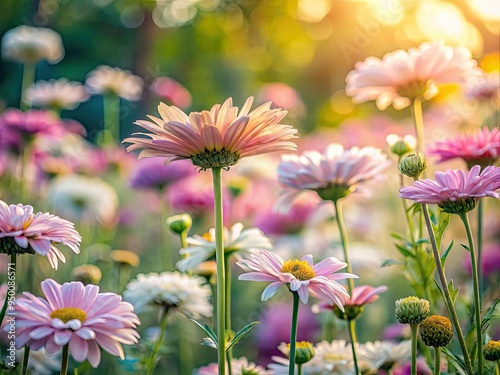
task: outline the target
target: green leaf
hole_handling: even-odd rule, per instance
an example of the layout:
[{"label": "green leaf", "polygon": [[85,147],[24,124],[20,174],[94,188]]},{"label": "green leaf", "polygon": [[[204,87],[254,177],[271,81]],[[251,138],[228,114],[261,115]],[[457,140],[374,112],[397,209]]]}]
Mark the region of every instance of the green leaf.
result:
[{"label": "green leaf", "polygon": [[209,338],[213,341],[216,346],[218,345],[218,339],[216,335],[211,328],[211,327],[206,324],[204,324],[200,323],[193,319],[189,319],[192,321],[202,329]]},{"label": "green leaf", "polygon": [[446,259],[454,244],[454,239],[453,239],[450,244],[441,257],[441,263],[444,269]]},{"label": "green leaf", "polygon": [[453,365],[458,372],[458,373],[462,375],[466,375],[467,373],[465,364],[462,358],[461,358],[446,348],[444,347],[441,349],[444,355],[448,358],[449,362]]},{"label": "green leaf", "polygon": [[415,243],[415,245],[417,245],[429,243],[429,240],[426,238],[422,238],[418,240]]},{"label": "green leaf", "polygon": [[450,280],[448,284],[448,290],[449,292],[453,303],[455,303],[456,298],[458,294],[459,288],[455,289],[454,287],[453,280]]},{"label": "green leaf", "polygon": [[234,338],[230,341],[226,347],[226,351],[230,349],[232,347],[246,335],[255,325],[259,324],[260,323],[256,321],[251,323],[250,323],[245,326],[238,331],[234,336]]},{"label": "green leaf", "polygon": [[434,229],[437,247],[439,250],[441,247],[441,243],[442,237],[449,223],[450,219],[449,214],[442,211],[438,214],[438,215],[436,224],[433,224],[433,229]]},{"label": "green leaf", "polygon": [[466,251],[470,252],[470,250],[468,246],[464,244],[460,244]]},{"label": "green leaf", "polygon": [[384,267],[388,267],[394,265],[399,265],[404,264],[401,261],[391,258],[383,261],[380,267],[382,268]]},{"label": "green leaf", "polygon": [[403,240],[404,241],[405,239],[403,235],[396,233],[391,233],[390,236],[394,238],[399,240]]},{"label": "green leaf", "polygon": [[396,247],[400,252],[403,256],[408,257],[414,257],[414,254],[404,246],[403,245],[395,244]]},{"label": "green leaf", "polygon": [[494,303],[488,310],[483,318],[481,324],[482,330],[484,333],[489,326],[491,322],[499,318],[500,318],[500,298],[498,298]]}]

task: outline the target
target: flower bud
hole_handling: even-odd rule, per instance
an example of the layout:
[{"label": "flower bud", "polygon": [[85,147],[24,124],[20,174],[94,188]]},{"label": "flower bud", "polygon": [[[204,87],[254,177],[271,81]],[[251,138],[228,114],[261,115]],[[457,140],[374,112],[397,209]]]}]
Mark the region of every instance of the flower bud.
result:
[{"label": "flower bud", "polygon": [[[305,341],[296,342],[295,359],[295,364],[303,364],[308,362],[314,357],[315,353],[312,343]],[[278,348],[281,352],[289,358],[290,350],[290,344],[281,343]]]},{"label": "flower bud", "polygon": [[71,274],[72,278],[76,281],[81,281],[85,285],[92,284],[97,285],[102,277],[102,272],[97,266],[89,264],[85,264],[76,267],[72,270]]},{"label": "flower bud", "polygon": [[400,157],[414,150],[416,146],[416,140],[413,136],[409,135],[402,137],[398,136],[394,134],[391,134],[386,137],[386,141],[390,147],[391,152]]},{"label": "flower bud", "polygon": [[419,324],[429,315],[430,311],[430,306],[429,301],[413,296],[400,299],[395,302],[395,309],[396,317],[400,323],[405,324]]},{"label": "flower bud", "polygon": [[172,232],[177,234],[181,234],[188,231],[192,226],[192,219],[190,215],[186,213],[182,214],[176,215],[169,217],[166,221],[166,223],[169,228]]},{"label": "flower bud", "polygon": [[400,172],[405,175],[414,179],[418,179],[418,178],[425,169],[426,167],[426,161],[425,156],[421,153],[413,153],[403,157],[400,162],[398,166]]},{"label": "flower bud", "polygon": [[337,306],[333,307],[333,311],[338,318],[344,320],[354,320],[358,318],[361,314],[363,312],[364,306],[362,305],[344,305],[344,308],[345,312],[342,312]]},{"label": "flower bud", "polygon": [[117,263],[121,265],[127,265],[135,268],[139,265],[140,261],[139,257],[134,252],[127,250],[115,250],[110,253],[110,254],[111,259],[116,263]]},{"label": "flower bud", "polygon": [[483,348],[483,355],[485,359],[491,361],[495,361],[500,360],[500,340],[496,341],[490,340]]},{"label": "flower bud", "polygon": [[448,345],[452,338],[453,334],[452,324],[449,319],[443,316],[433,315],[423,320],[420,324],[419,328],[419,332],[422,340],[426,346],[437,347],[444,347]]}]

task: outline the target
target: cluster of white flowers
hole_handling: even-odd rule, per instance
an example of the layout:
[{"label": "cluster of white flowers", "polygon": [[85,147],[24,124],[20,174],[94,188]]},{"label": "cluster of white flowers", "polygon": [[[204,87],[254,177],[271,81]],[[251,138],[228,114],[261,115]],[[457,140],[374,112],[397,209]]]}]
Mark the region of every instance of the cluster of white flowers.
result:
[{"label": "cluster of white flowers", "polygon": [[143,90],[143,80],[129,71],[114,67],[103,65],[99,66],[88,74],[85,82],[92,94],[113,94],[130,101],[137,101],[141,99]]},{"label": "cluster of white flowers", "polygon": [[64,109],[74,109],[82,102],[86,101],[88,99],[88,95],[83,85],[78,82],[71,82],[64,78],[56,80],[44,81],[39,81],[27,88],[23,100],[32,106],[47,108]]}]

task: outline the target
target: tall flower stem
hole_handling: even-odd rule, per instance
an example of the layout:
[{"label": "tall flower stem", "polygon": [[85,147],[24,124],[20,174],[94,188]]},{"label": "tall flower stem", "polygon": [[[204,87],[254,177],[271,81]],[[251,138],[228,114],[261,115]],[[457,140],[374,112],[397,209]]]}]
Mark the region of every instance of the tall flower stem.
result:
[{"label": "tall flower stem", "polygon": [[357,341],[355,327],[355,320],[353,319],[349,319],[348,322],[348,326],[349,335],[351,343],[351,348],[352,350],[355,373],[356,375],[360,374],[357,360],[356,349],[356,343]]},{"label": "tall flower stem", "polygon": [[[11,260],[8,266],[8,277],[9,281],[14,281],[15,284],[16,272],[16,255],[15,251],[11,251]],[[6,293],[4,303],[2,309],[0,313],[0,325],[3,321],[8,307],[9,296],[9,293]],[[10,270],[13,269],[14,273],[13,274],[13,280],[11,280]]]},{"label": "tall flower stem", "polygon": [[290,340],[289,363],[289,375],[294,375],[295,365],[296,350],[297,332],[298,319],[299,301],[299,296],[297,292],[292,292],[293,298],[293,303],[292,318],[290,332]]},{"label": "tall flower stem", "polygon": [[435,352],[434,361],[434,375],[440,375],[441,361],[441,351],[440,347],[435,347],[434,354]]},{"label": "tall flower stem", "polygon": [[299,364],[297,365],[298,369],[297,375],[302,375],[302,368],[303,364]]},{"label": "tall flower stem", "polygon": [[416,98],[412,101],[411,112],[414,123],[415,130],[417,141],[416,151],[424,153],[424,139],[425,141],[424,133],[424,129],[422,109],[422,102],[420,98]]},{"label": "tall flower stem", "polygon": [[64,344],[62,351],[61,366],[60,375],[67,375],[68,368],[69,362],[69,343],[65,345]]},{"label": "tall flower stem", "polygon": [[166,225],[166,221],[168,217],[168,210],[167,205],[164,201],[164,199],[161,199],[160,204],[160,224],[162,243],[160,249],[160,262],[162,269],[170,270],[174,270],[173,253],[168,245],[169,243],[167,230]]},{"label": "tall flower stem", "polygon": [[411,332],[411,375],[415,375],[417,374],[416,370],[417,370],[416,366],[417,348],[417,340],[418,324],[410,324]]},{"label": "tall flower stem", "polygon": [[29,108],[29,106],[28,105],[24,103],[23,99],[27,88],[34,82],[35,78],[36,67],[36,63],[26,63],[23,67],[23,74],[21,91],[20,108],[21,110],[25,110]]},{"label": "tall flower stem", "polygon": [[483,342],[482,338],[481,315],[481,304],[478,271],[478,265],[476,261],[476,256],[474,243],[471,229],[467,212],[459,215],[463,222],[466,232],[468,240],[468,246],[470,255],[473,277],[474,302],[475,314],[476,337],[477,343],[477,352],[478,364],[477,375],[483,375]]},{"label": "tall flower stem", "polygon": [[212,169],[214,192],[214,203],[215,225],[216,249],[217,279],[217,325],[218,347],[218,363],[219,375],[225,375],[225,354],[226,340],[225,336],[226,322],[225,306],[226,300],[225,292],[226,286],[226,277],[223,241],[223,221],[222,198],[222,188],[221,167],[213,168]]},{"label": "tall flower stem", "polygon": [[[348,273],[352,273],[352,269],[349,257],[348,240],[347,233],[344,222],[342,207],[339,200],[333,201],[335,207],[336,215],[337,222],[341,240],[341,242],[344,254],[344,259],[347,264],[346,269]],[[348,279],[348,291],[351,296],[354,289],[354,279]]]},{"label": "tall flower stem", "polygon": [[23,360],[21,374],[23,375],[27,375],[29,357],[30,353],[30,347],[26,346],[25,345],[24,350]]},{"label": "tall flower stem", "polygon": [[470,358],[465,341],[452,298],[448,289],[448,286],[441,262],[440,254],[437,245],[436,240],[431,222],[429,213],[426,204],[421,204],[422,208],[422,211],[428,231],[437,271],[441,286],[445,299],[445,303],[458,339],[464,358],[467,374],[472,375],[474,374]]},{"label": "tall flower stem", "polygon": [[483,276],[483,254],[482,250],[483,244],[483,204],[481,198],[478,203],[477,212],[478,216],[477,217],[477,262],[478,268],[477,266],[479,288],[480,302],[480,306],[482,310],[483,290],[484,290],[483,285],[484,281]]},{"label": "tall flower stem", "polygon": [[102,142],[103,145],[112,145],[120,140],[120,98],[117,96],[112,94],[108,94],[103,96],[104,118],[104,126]]},{"label": "tall flower stem", "polygon": [[[408,205],[406,199],[402,199],[406,220],[407,221],[410,238],[413,244],[415,243],[414,234],[415,229],[414,228],[413,220],[412,220],[408,209]],[[400,173],[400,187],[404,186],[404,175]],[[398,163],[399,164],[401,160],[401,158],[400,157]]]},{"label": "tall flower stem", "polygon": [[[226,256],[224,260],[225,264],[225,273],[226,271],[225,280],[225,295],[226,299],[225,306],[225,328],[226,332],[232,332],[231,323],[231,276],[230,257]],[[227,350],[226,354],[228,370],[228,373],[231,374],[232,347],[231,349]]]},{"label": "tall flower stem", "polygon": [[156,356],[163,341],[164,334],[166,329],[168,317],[168,306],[165,306],[163,310],[162,315],[160,322],[160,332],[154,346],[149,360],[146,364],[146,375],[152,375],[155,367],[156,367]]}]

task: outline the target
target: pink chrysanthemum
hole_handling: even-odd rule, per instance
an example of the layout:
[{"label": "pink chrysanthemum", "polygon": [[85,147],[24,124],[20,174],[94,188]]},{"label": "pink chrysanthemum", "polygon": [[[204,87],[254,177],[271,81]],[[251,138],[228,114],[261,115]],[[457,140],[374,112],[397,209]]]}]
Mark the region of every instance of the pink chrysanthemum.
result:
[{"label": "pink chrysanthemum", "polygon": [[136,330],[136,326],[140,324],[131,304],[122,301],[120,296],[113,293],[99,293],[99,287],[91,284],[85,286],[80,282],[72,282],[61,285],[51,279],[47,279],[40,284],[46,299],[37,297],[28,292],[22,293],[26,296],[16,300],[16,335],[16,347],[20,348],[26,345],[35,351],[44,346],[48,355],[52,355],[59,351],[64,345],[69,344],[70,353],[76,361],[82,362],[87,358],[93,367],[97,367],[101,358],[99,346],[111,354],[124,359],[122,344],[132,345],[138,342],[139,335]]},{"label": "pink chrysanthemum", "polygon": [[401,187],[399,197],[409,199],[419,203],[430,204],[436,204],[446,212],[460,214],[467,212],[475,208],[478,200],[483,197],[487,197],[500,198],[500,194],[496,192],[500,187],[500,168],[492,166],[488,166],[481,171],[481,167],[477,165],[471,168],[469,172],[460,170],[451,170],[449,169],[444,172],[437,171],[435,174],[436,181],[427,179],[415,181],[414,186],[405,186]]},{"label": "pink chrysanthemum", "polygon": [[481,73],[477,66],[477,62],[471,58],[471,54],[469,50],[463,47],[451,47],[438,43],[423,43],[417,48],[412,48],[407,51],[399,50],[388,53],[381,59],[369,56],[365,61],[356,63],[355,69],[346,76],[346,94],[352,96],[354,101],[358,103],[375,100],[378,108],[384,110],[392,103],[395,109],[401,109],[407,107],[414,98],[430,99],[439,92],[437,84],[448,83],[458,83],[462,84],[480,77]]},{"label": "pink chrysanthemum", "polygon": [[222,105],[217,104],[209,111],[193,112],[188,116],[178,108],[161,103],[157,107],[162,119],[152,116],[148,116],[153,122],[139,120],[135,123],[152,133],[137,133],[151,138],[130,137],[123,141],[131,144],[126,151],[142,150],[138,158],[158,156],[165,157],[170,161],[182,159],[191,159],[192,163],[204,170],[211,168],[227,168],[236,164],[240,158],[255,155],[272,152],[296,150],[296,145],[289,140],[295,138],[297,131],[291,126],[278,123],[286,116],[287,112],[280,109],[270,109],[271,103],[267,103],[249,112],[254,99],[250,96],[239,113],[237,107],[233,107],[231,98],[227,99]]},{"label": "pink chrysanthemum", "polygon": [[58,264],[58,258],[65,263],[65,257],[53,244],[61,244],[65,245],[78,254],[81,237],[74,228],[74,224],[57,216],[46,213],[39,212],[34,215],[32,206],[19,204],[17,205],[8,205],[4,202],[0,200],[0,253],[12,254],[13,251],[18,254],[33,254],[37,253],[47,257],[52,267],[57,270]]},{"label": "pink chrysanthemum", "polygon": [[355,274],[345,273],[335,273],[348,265],[333,257],[329,257],[314,265],[312,255],[306,255],[299,260],[293,259],[285,261],[279,256],[266,250],[260,250],[250,254],[249,258],[236,262],[240,267],[247,272],[239,276],[239,280],[262,281],[272,282],[264,289],[261,300],[265,301],[272,297],[282,285],[288,285],[292,292],[297,292],[302,302],[307,304],[309,293],[331,305],[335,304],[344,312],[343,305],[349,296],[344,286],[337,281],[349,278],[357,278]]},{"label": "pink chrysanthemum", "polygon": [[303,189],[315,190],[321,198],[327,200],[336,200],[345,196],[357,189],[358,184],[376,177],[388,166],[390,162],[385,154],[379,149],[371,147],[360,148],[356,147],[346,150],[339,144],[331,144],[321,154],[317,151],[308,151],[301,155],[284,155],[278,167],[278,181],[286,186],[281,195],[279,205],[288,206]]},{"label": "pink chrysanthemum", "polygon": [[[368,285],[356,286],[352,292],[352,297],[346,299],[344,303],[344,307],[361,307],[369,303],[374,302],[379,299],[379,295],[389,289],[385,286],[380,286],[376,288]],[[319,303],[312,306],[312,312],[318,313],[324,311],[331,311],[333,307],[322,302]]]},{"label": "pink chrysanthemum", "polygon": [[479,165],[483,167],[494,164],[500,158],[500,131],[497,127],[490,130],[484,126],[476,135],[468,134],[460,136],[450,140],[436,142],[433,148],[428,152],[439,157],[438,163],[456,158],[461,158],[466,162],[469,168],[475,165]]}]

